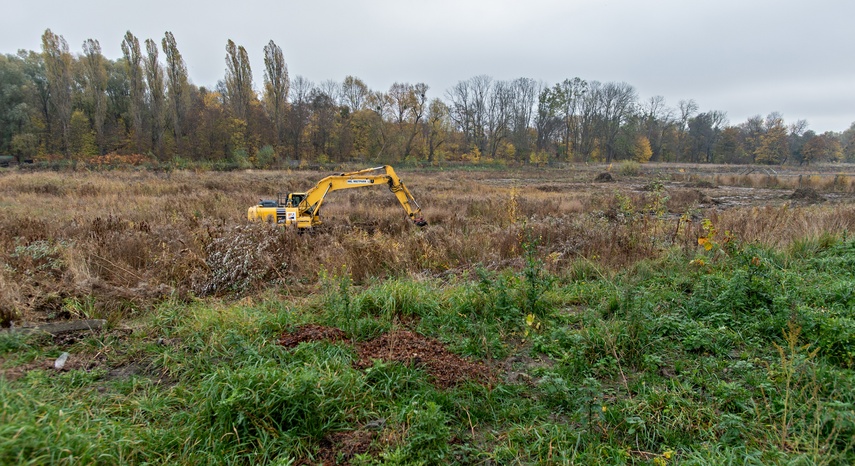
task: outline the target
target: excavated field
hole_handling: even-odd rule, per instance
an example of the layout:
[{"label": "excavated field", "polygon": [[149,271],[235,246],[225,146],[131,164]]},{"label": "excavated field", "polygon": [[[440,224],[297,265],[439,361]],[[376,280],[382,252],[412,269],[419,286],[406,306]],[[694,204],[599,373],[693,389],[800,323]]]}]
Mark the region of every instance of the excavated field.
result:
[{"label": "excavated field", "polygon": [[197,297],[237,298],[272,292],[301,296],[313,293],[320,272],[347,269],[357,285],[372,279],[412,275],[453,276],[480,265],[492,268],[520,266],[524,233],[538,238],[538,255],[557,270],[578,258],[592,259],[608,267],[622,267],[672,246],[692,247],[704,233],[701,218],[712,219],[719,231],[732,231],[744,240],[784,245],[795,238],[854,228],[855,177],[848,165],[785,169],[651,164],[626,168],[618,166],[571,166],[536,169],[397,169],[419,203],[428,225],[422,229],[409,223],[393,196],[382,188],[330,193],[323,210],[324,225],[307,235],[269,225],[246,222],[246,207],[280,192],[305,191],[329,171],[162,172],[145,171],[57,172],[0,171],[0,305],[0,324],[20,326],[84,317],[116,320],[141,312],[166,299],[188,300]]}]

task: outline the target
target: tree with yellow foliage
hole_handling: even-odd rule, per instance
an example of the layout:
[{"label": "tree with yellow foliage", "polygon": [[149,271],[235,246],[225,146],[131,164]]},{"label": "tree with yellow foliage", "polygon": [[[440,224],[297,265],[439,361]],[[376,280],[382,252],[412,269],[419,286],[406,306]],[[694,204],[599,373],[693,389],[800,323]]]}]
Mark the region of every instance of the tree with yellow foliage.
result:
[{"label": "tree with yellow foliage", "polygon": [[542,151],[534,151],[530,153],[529,159],[530,163],[535,165],[539,167],[548,163],[549,158],[549,154],[545,151],[541,150]]},{"label": "tree with yellow foliage", "polygon": [[649,140],[646,136],[642,135],[638,135],[636,138],[635,143],[633,147],[633,159],[640,163],[644,163],[648,162],[651,158],[653,153],[650,144]]},{"label": "tree with yellow foliage", "polygon": [[840,161],[843,157],[843,152],[842,147],[838,139],[832,133],[827,133],[820,135],[813,135],[805,144],[802,150],[802,163],[809,164],[813,162],[828,161]]},{"label": "tree with yellow foliage", "polygon": [[776,114],[772,114],[767,117],[766,126],[766,132],[760,136],[760,143],[755,152],[755,159],[756,163],[767,164],[780,164],[785,162],[789,155],[789,148],[787,128],[784,125],[783,118]]}]

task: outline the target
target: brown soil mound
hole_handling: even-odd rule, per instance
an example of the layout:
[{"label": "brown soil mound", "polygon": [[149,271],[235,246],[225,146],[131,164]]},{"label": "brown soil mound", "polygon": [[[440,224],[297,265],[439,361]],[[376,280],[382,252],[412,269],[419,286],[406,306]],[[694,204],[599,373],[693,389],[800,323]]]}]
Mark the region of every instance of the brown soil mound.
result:
[{"label": "brown soil mound", "polygon": [[331,327],[326,327],[314,324],[308,324],[299,327],[290,332],[282,334],[278,342],[279,344],[288,348],[292,348],[303,342],[320,341],[337,341],[345,339],[346,335],[342,330]]},{"label": "brown soil mound", "polygon": [[703,180],[698,180],[700,181],[689,182],[685,184],[686,187],[695,188],[714,189],[718,187],[715,184],[709,181]]},{"label": "brown soil mound", "polygon": [[[355,364],[356,368],[363,369],[372,366],[374,360],[397,362],[424,367],[438,387],[447,388],[458,384],[465,380],[476,380],[485,381],[490,379],[490,371],[484,365],[470,362],[463,358],[449,352],[439,341],[405,330],[385,334],[373,340],[364,343],[357,348],[359,359]],[[281,335],[277,343],[288,348],[292,348],[303,342],[318,341],[339,341],[346,338],[346,334],[340,329],[312,324],[307,324]]]},{"label": "brown soil mound", "polygon": [[597,175],[594,180],[596,182],[614,182],[615,180],[610,173],[606,172],[604,172]]},{"label": "brown soil mound", "polygon": [[802,187],[797,189],[787,198],[794,200],[812,203],[824,202],[826,199],[818,193],[815,189],[808,187]]},{"label": "brown soil mound", "polygon": [[358,350],[360,358],[356,364],[357,368],[366,368],[371,366],[374,360],[392,361],[424,367],[433,379],[434,383],[441,388],[447,388],[458,384],[467,379],[478,380],[489,380],[489,370],[483,365],[470,362],[447,351],[441,343],[436,340],[408,331],[403,330],[385,334],[362,345]]}]

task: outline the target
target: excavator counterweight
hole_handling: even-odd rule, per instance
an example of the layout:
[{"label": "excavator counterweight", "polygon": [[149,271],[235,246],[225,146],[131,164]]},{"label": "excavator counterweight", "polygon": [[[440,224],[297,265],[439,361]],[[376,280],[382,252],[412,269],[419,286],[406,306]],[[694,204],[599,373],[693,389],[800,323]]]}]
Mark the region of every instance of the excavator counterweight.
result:
[{"label": "excavator counterweight", "polygon": [[327,194],[337,190],[386,185],[399,201],[409,218],[419,227],[427,224],[420,214],[421,209],[410,192],[397,175],[390,165],[327,176],[319,181],[314,187],[304,193],[280,193],[277,200],[260,200],[259,204],[249,208],[247,214],[249,220],[258,220],[287,225],[293,225],[300,229],[311,228],[321,224],[319,212]]}]

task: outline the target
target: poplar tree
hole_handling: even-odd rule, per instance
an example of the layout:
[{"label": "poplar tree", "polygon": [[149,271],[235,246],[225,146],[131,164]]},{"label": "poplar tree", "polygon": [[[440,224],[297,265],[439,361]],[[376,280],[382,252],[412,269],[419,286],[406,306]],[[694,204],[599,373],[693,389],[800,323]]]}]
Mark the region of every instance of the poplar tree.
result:
[{"label": "poplar tree", "polygon": [[264,48],[264,61],[265,65],[264,82],[264,100],[268,113],[272,118],[275,127],[278,143],[282,143],[284,136],[284,123],[286,106],[290,85],[287,66],[281,48],[271,40]]},{"label": "poplar tree", "polygon": [[163,70],[158,60],[158,50],[156,42],[150,39],[146,39],[146,47],[147,55],[143,61],[146,80],[151,126],[151,142],[155,152],[159,157],[163,157],[164,105],[165,98],[164,87],[164,79]]},{"label": "poplar tree", "polygon": [[243,46],[237,46],[232,40],[228,40],[226,48],[227,53],[226,58],[227,69],[226,70],[225,80],[226,102],[236,117],[248,122],[249,118],[249,114],[251,103],[254,98],[254,94],[252,82],[252,72],[247,52]]},{"label": "poplar tree", "polygon": [[97,40],[87,39],[83,44],[83,62],[84,90],[86,98],[90,106],[90,117],[96,136],[96,141],[100,154],[105,154],[104,125],[107,108],[106,94],[107,80],[107,74],[100,44]]},{"label": "poplar tree", "polygon": [[138,39],[128,30],[121,45],[127,70],[130,100],[130,111],[132,123],[131,129],[133,133],[137,151],[142,151],[143,123],[143,114],[145,107],[145,90],[143,78],[142,61],[142,56]]},{"label": "poplar tree", "polygon": [[162,47],[166,61],[167,92],[169,111],[173,134],[180,153],[185,122],[189,104],[189,85],[186,65],[178,49],[176,41],[172,33],[167,31],[162,41]]},{"label": "poplar tree", "polygon": [[69,140],[72,109],[72,89],[73,83],[72,66],[73,60],[68,48],[68,44],[63,37],[55,34],[48,28],[42,36],[42,45],[48,91],[49,106],[54,111],[53,115],[60,129],[61,142],[60,149],[66,156],[70,155],[69,148]]}]

